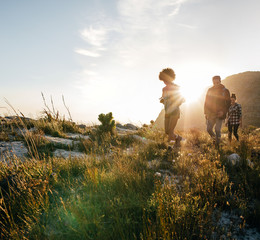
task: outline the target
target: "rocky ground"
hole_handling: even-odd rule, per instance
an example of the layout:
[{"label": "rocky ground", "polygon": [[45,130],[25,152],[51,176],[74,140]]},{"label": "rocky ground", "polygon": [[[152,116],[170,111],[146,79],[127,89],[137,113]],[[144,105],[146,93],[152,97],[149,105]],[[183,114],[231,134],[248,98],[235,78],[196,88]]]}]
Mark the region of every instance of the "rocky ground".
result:
[{"label": "rocky ground", "polygon": [[[66,137],[55,137],[45,134],[41,137],[48,142],[52,143],[55,147],[55,150],[53,152],[53,156],[58,157],[67,158],[84,157],[88,156],[84,153],[79,151],[71,150],[64,150],[69,149],[78,144],[81,138],[87,140],[91,138],[89,136],[78,133],[66,133]],[[8,135],[6,141],[0,141],[0,161],[4,161],[8,160],[9,161],[15,158],[25,159],[30,156],[28,154],[28,149],[27,145],[25,141],[19,141],[13,139],[15,138],[11,135]],[[138,128],[132,124],[122,125],[118,123],[116,128],[118,136],[125,136],[129,134],[132,134],[134,138],[141,141],[146,142],[147,140],[137,135],[136,134]],[[29,129],[30,130],[17,128],[15,130],[18,135],[22,137],[29,133],[36,133],[37,129],[33,128]]]},{"label": "rocky ground", "polygon": [[[250,228],[246,225],[242,230],[240,227],[242,221],[236,214],[225,212],[221,212],[220,220],[215,224],[219,226],[228,234],[222,234],[221,239],[246,239],[251,240],[256,239],[260,239],[260,233],[255,229]],[[44,140],[51,143],[56,146],[53,152],[53,156],[64,158],[88,158],[87,154],[83,152],[75,150],[67,150],[79,143],[80,139],[89,139],[89,136],[77,133],[67,133],[65,137],[55,137],[48,135],[43,136]],[[10,135],[6,141],[0,141],[0,160],[7,163],[17,158],[25,160],[29,157],[27,145],[26,145],[25,141],[17,141],[13,140],[13,136]],[[173,157],[171,161],[160,162],[156,160],[149,161],[148,164],[150,168],[158,169],[155,176],[161,179],[162,183],[166,182],[177,184],[181,181],[180,176],[174,175],[170,167],[175,163],[176,159],[173,153]],[[138,135],[137,134],[138,128],[131,124],[122,125],[118,123],[116,129],[119,136],[124,136],[130,134],[136,139],[145,144],[149,143],[152,141]],[[236,154],[231,154],[228,158],[231,164],[235,165],[239,163],[241,157]],[[168,149],[170,155],[174,151],[179,153],[185,149],[185,142],[182,142],[183,149],[171,146]],[[15,129],[21,137],[28,132],[26,129]],[[132,148],[128,148],[124,151],[128,154],[132,154],[133,150]],[[34,132],[38,129],[33,128],[28,131],[30,132]],[[190,148],[190,155],[194,154]],[[248,165],[252,164],[249,160]],[[160,169],[157,168],[160,164]]]}]

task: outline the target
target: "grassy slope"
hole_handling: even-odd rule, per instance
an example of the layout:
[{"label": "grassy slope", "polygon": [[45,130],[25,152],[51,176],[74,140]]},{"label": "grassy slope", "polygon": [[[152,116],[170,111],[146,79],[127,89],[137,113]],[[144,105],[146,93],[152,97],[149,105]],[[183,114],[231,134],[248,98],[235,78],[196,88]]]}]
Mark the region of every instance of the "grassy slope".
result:
[{"label": "grassy slope", "polygon": [[[88,154],[90,158],[66,160],[42,154],[34,154],[34,158],[21,162],[18,158],[8,165],[0,163],[0,184],[1,188],[0,203],[0,233],[2,239],[200,239],[236,233],[233,226],[221,227],[216,224],[223,211],[232,212],[241,217],[238,223],[242,230],[246,222],[253,226],[260,220],[260,198],[258,190],[260,186],[260,159],[255,154],[260,150],[255,150],[259,145],[259,132],[243,131],[240,143],[222,144],[218,150],[214,147],[205,133],[195,130],[182,133],[186,140],[181,149],[167,150],[166,139],[162,132],[147,127],[139,130],[138,134],[149,141],[145,144],[129,136],[123,137],[107,135],[101,138],[95,136],[95,132],[91,133],[93,138],[92,142],[82,142],[81,149]],[[228,163],[226,156],[235,152],[242,156],[242,161],[234,167]],[[32,141],[36,141],[36,148],[40,146],[41,150],[50,153],[50,149],[41,148],[45,143],[41,141],[35,136],[31,136]],[[164,178],[154,173],[159,172],[163,173],[168,171],[169,177]],[[248,166],[246,159],[250,159],[254,163],[253,167]],[[59,130],[59,134],[63,135],[62,128],[55,126]]]}]

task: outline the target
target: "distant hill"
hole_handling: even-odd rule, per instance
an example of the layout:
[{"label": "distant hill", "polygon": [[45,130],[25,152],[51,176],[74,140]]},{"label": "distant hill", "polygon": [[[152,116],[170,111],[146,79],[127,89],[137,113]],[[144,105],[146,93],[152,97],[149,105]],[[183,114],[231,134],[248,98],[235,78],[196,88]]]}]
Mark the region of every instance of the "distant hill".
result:
[{"label": "distant hill", "polygon": [[255,72],[246,72],[232,75],[223,80],[223,84],[230,90],[230,93],[235,93],[237,97],[237,102],[242,105],[243,117],[243,121],[244,125],[252,125],[260,127],[260,70]]},{"label": "distant hill", "polygon": [[[232,75],[221,81],[230,91],[230,93],[235,93],[237,97],[237,102],[242,105],[243,121],[244,126],[252,125],[260,127],[260,71],[250,71]],[[197,128],[201,129],[205,129],[206,126],[205,121],[203,109],[206,92],[205,92],[198,101],[192,104],[188,105],[184,104],[181,108],[181,116],[180,120],[177,125],[177,129]],[[155,126],[162,128],[164,127],[164,110],[162,110],[157,118],[155,122]]]}]

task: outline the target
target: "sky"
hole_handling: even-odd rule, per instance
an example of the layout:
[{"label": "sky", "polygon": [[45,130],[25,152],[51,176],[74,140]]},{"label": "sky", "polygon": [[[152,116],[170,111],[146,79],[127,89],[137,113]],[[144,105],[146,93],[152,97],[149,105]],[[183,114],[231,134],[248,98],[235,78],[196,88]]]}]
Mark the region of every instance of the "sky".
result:
[{"label": "sky", "polygon": [[39,118],[45,106],[41,94],[43,92],[47,105],[51,106],[51,98],[55,108],[65,119],[69,117],[62,100],[62,95],[75,123],[97,124],[98,114],[112,112],[115,120],[121,123],[143,124],[155,120],[163,107],[159,102],[164,85],[158,78],[159,72],[164,68],[170,67],[176,72],[176,83],[180,86],[187,100],[186,104],[200,96],[203,90],[212,84],[211,77],[219,74],[223,80],[227,76],[243,72],[260,70],[260,27],[259,0],[93,0],[0,0],[0,116],[15,114],[7,102],[16,110],[29,117]]}]

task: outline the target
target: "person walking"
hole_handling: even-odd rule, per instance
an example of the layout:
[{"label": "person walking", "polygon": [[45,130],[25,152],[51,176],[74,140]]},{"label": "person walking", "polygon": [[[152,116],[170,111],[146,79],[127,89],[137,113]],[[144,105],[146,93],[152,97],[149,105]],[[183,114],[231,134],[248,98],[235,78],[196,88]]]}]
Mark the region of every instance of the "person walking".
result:
[{"label": "person walking", "polygon": [[162,89],[162,97],[160,98],[160,102],[164,104],[165,114],[165,132],[168,136],[168,141],[169,143],[175,141],[176,145],[179,145],[182,138],[181,136],[175,134],[174,131],[177,124],[178,120],[180,117],[180,105],[185,101],[183,97],[181,95],[179,86],[172,82],[174,81],[176,76],[174,71],[170,68],[164,68],[159,74],[159,80],[163,81],[166,86]]},{"label": "person walking", "polygon": [[239,141],[238,130],[239,126],[242,126],[242,109],[241,105],[236,102],[236,95],[233,93],[231,96],[231,104],[228,111],[227,125],[228,127],[228,138],[231,143],[232,137],[232,131],[237,141]]},{"label": "person walking", "polygon": [[[222,84],[221,85],[221,80],[220,76],[214,76],[212,79],[213,85],[212,87],[208,89],[205,100],[204,107],[204,112],[207,124],[207,131],[211,137],[212,137],[214,142],[218,145],[220,141],[221,135],[221,129],[223,120],[225,120],[226,116],[227,113],[230,106],[230,93],[228,89]],[[215,133],[213,132],[213,128],[215,125]]]}]

